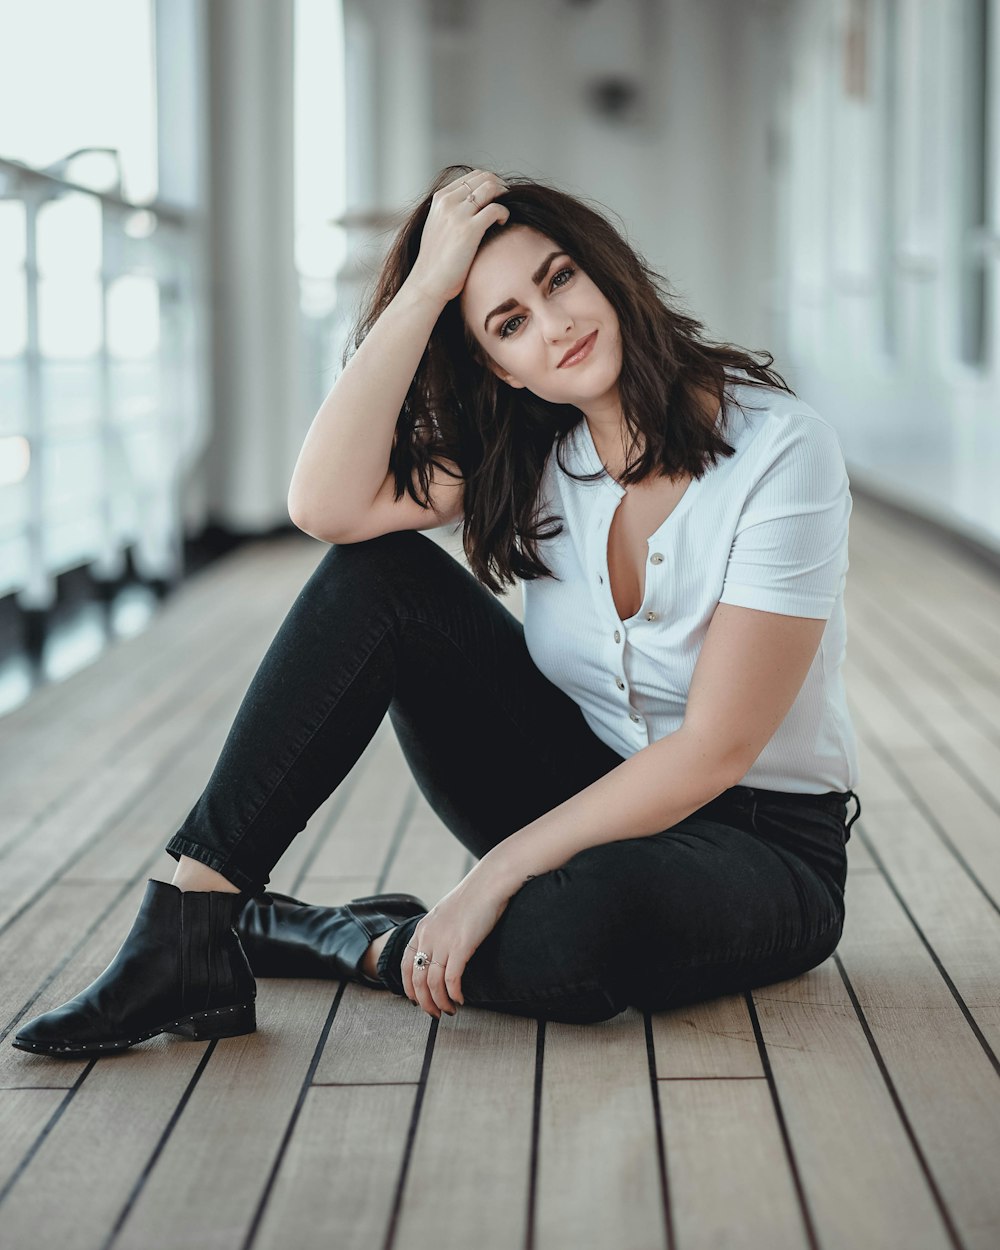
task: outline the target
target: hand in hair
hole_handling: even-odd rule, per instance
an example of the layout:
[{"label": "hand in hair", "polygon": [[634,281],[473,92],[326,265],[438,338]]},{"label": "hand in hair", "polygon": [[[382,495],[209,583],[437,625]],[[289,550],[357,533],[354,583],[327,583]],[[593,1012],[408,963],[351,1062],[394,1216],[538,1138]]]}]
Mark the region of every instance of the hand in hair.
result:
[{"label": "hand in hair", "polygon": [[[434,193],[422,232],[419,253],[410,275],[410,281],[440,303],[447,303],[461,292],[484,234],[491,225],[505,222],[510,214],[505,206],[493,201],[509,189],[497,175],[478,169],[456,179]],[[474,196],[475,204],[468,198]]]}]

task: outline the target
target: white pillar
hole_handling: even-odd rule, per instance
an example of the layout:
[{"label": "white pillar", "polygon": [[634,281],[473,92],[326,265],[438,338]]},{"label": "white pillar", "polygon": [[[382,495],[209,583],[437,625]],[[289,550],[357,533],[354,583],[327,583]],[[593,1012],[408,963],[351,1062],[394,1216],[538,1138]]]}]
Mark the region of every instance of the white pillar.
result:
[{"label": "white pillar", "polygon": [[288,523],[287,494],[294,462],[286,429],[295,421],[300,402],[297,365],[299,301],[293,249],[293,0],[214,0],[208,7],[211,137],[210,214],[213,296],[213,432],[206,463],[211,518],[235,532],[257,532]]},{"label": "white pillar", "polygon": [[427,0],[343,0],[345,61],[347,209],[343,223],[346,230],[346,259],[337,279],[337,313],[331,328],[331,353],[338,362],[345,340],[386,246],[403,218],[401,214],[418,198],[435,172],[432,153],[431,26]]}]

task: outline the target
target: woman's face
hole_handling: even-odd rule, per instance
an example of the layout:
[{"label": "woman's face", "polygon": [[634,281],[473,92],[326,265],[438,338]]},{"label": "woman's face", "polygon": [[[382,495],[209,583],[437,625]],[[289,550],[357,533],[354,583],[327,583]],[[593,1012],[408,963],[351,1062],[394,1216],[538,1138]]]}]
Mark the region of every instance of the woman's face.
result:
[{"label": "woman's face", "polygon": [[[489,359],[489,368],[513,388],[525,388],[548,402],[573,405],[596,417],[612,415],[618,408],[617,380],[621,370],[621,347],[617,314],[602,292],[559,245],[529,226],[516,226],[491,240],[476,254],[460,297],[460,306],[466,325]],[[581,339],[592,337],[588,354],[574,363],[561,363]]]}]

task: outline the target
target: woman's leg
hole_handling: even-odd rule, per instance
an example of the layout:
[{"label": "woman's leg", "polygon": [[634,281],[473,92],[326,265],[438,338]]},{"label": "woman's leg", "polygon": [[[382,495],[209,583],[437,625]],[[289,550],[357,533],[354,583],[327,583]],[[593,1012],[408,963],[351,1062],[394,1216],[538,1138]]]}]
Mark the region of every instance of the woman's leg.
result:
[{"label": "woman's leg", "polygon": [[419,785],[455,836],[477,856],[622,761],[591,732],[578,707],[533,666],[517,619],[452,556],[420,532],[406,530],[355,544],[330,547],[298,595],[251,681],[206,787],[166,849],[175,859],[185,856],[204,864],[249,894],[259,894],[291,840],[351,770],[388,711]]},{"label": "woman's leg", "polygon": [[[465,1003],[494,1010],[568,1022],[604,1021],[629,1006],[661,1010],[798,976],[827,958],[840,940],[844,918],[844,801],[839,795],[758,797],[763,793],[736,786],[667,831],[586,848],[557,869],[526,882],[467,965],[461,982]],[[403,994],[400,961],[413,956],[412,938],[419,916],[393,931],[379,960],[379,973],[394,992]]]},{"label": "woman's leg", "polygon": [[[520,623],[451,556],[423,534],[406,532],[330,549],[300,593],[253,680],[207,788],[167,850],[208,864],[251,893],[259,891],[289,842],[356,762],[387,710],[418,786],[452,833],[477,856],[621,763],[621,758],[593,734],[575,703],[544,678],[529,659]],[[755,792],[736,787],[668,831],[591,848],[522,887],[468,965],[462,987],[467,1003],[556,1019],[604,1019],[630,1004],[668,1004],[730,991],[726,987],[783,978],[824,959],[844,914],[827,876],[810,865],[809,837],[820,839],[820,860],[842,857],[842,802],[799,795],[788,846],[775,846]],[[419,916],[393,931],[378,961],[379,974],[400,994],[399,966]]]},{"label": "woman's leg", "polygon": [[[393,702],[399,701],[400,714],[434,738],[433,758],[452,761],[454,831],[478,854],[535,814],[588,782],[580,764],[609,766],[618,758],[591,735],[575,706],[537,672],[526,654],[520,625],[511,614],[441,547],[421,534],[409,532],[329,549],[293,604],[247,690],[210,780],[167,849],[182,865],[186,888],[150,879],[132,928],[109,967],[74,999],[24,1024],[13,1044],[40,1053],[74,1055],[121,1050],[164,1030],[208,1038],[253,1030],[255,983],[233,924],[247,895],[262,891],[272,868],[297,832],[353,767]],[[479,822],[471,820],[470,795],[457,774],[471,746],[488,760],[515,727],[517,770],[491,778],[496,802]],[[337,917],[352,969],[356,944],[383,919]],[[214,891],[212,873],[221,874],[223,887]]]}]

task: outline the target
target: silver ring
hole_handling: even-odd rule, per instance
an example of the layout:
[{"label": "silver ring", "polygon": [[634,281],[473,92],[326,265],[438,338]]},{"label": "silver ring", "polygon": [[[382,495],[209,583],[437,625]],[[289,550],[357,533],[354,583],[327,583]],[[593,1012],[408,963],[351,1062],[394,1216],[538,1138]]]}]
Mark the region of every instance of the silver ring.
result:
[{"label": "silver ring", "polygon": [[414,957],[414,968],[421,968],[426,967],[432,964],[439,966],[444,966],[438,961],[433,960],[427,952],[418,951]]}]

